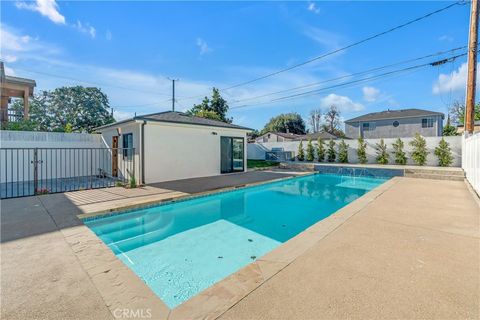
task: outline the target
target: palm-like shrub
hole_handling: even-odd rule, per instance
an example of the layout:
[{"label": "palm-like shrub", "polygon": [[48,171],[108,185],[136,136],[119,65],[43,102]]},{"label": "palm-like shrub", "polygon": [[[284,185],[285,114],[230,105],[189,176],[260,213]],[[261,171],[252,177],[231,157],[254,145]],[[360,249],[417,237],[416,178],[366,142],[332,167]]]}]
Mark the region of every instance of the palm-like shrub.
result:
[{"label": "palm-like shrub", "polygon": [[438,162],[440,167],[446,167],[450,166],[453,162],[453,156],[448,142],[446,142],[443,137],[439,143],[438,147],[436,147],[434,153],[438,158]]},{"label": "palm-like shrub", "polygon": [[359,139],[358,137],[358,143],[357,154],[358,160],[360,164],[365,164],[367,163],[367,159],[366,150],[367,145],[365,141],[361,136]]},{"label": "palm-like shrub", "polygon": [[309,161],[313,161],[314,159],[314,149],[311,138],[310,140],[309,138],[306,150],[306,160]]},{"label": "palm-like shrub", "polygon": [[336,158],[335,143],[332,138],[330,140],[328,144],[327,155],[327,161],[330,162],[335,162]]},{"label": "palm-like shrub", "polygon": [[298,147],[297,159],[300,161],[303,161],[304,160],[304,156],[303,141],[301,140]]},{"label": "palm-like shrub", "polygon": [[427,157],[429,153],[426,147],[426,140],[418,133],[417,132],[414,138],[410,143],[410,144],[413,148],[413,150],[411,154],[411,157],[415,163],[421,166],[422,166],[426,163],[427,159]]},{"label": "palm-like shrub", "polygon": [[385,165],[386,164],[388,164],[389,156],[387,149],[387,145],[385,143],[383,139],[381,139],[379,143],[376,144],[375,148],[377,156],[376,158],[377,162],[377,163]]},{"label": "palm-like shrub", "polygon": [[339,142],[338,153],[338,158],[340,163],[348,163],[348,146],[343,139],[342,139],[340,143]]},{"label": "palm-like shrub", "polygon": [[407,159],[406,154],[403,150],[404,146],[404,142],[399,138],[392,144],[394,151],[395,163],[399,165],[404,165],[407,163]]},{"label": "palm-like shrub", "polygon": [[323,162],[325,158],[325,147],[324,142],[322,139],[318,138],[317,143],[317,150],[316,148],[317,154],[317,158],[319,162]]}]

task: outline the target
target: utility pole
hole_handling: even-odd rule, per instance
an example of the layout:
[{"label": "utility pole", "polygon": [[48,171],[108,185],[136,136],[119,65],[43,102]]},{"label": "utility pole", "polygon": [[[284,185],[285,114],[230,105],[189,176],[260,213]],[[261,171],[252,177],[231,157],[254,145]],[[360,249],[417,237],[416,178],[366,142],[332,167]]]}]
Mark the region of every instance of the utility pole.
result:
[{"label": "utility pole", "polygon": [[177,81],[180,79],[173,79],[167,78],[172,81],[172,111],[175,111],[175,81]]},{"label": "utility pole", "polygon": [[469,36],[468,59],[468,67],[467,90],[465,108],[465,129],[468,134],[472,134],[474,130],[475,102],[476,80],[477,57],[478,33],[478,0],[472,0],[471,3],[470,31]]}]

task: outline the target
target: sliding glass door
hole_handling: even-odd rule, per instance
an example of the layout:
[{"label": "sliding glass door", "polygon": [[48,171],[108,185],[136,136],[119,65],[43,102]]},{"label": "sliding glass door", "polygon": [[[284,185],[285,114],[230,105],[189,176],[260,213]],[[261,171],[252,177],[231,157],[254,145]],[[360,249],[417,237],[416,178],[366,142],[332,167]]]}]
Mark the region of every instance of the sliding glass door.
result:
[{"label": "sliding glass door", "polygon": [[221,173],[239,172],[244,171],[244,138],[226,137],[221,137]]}]

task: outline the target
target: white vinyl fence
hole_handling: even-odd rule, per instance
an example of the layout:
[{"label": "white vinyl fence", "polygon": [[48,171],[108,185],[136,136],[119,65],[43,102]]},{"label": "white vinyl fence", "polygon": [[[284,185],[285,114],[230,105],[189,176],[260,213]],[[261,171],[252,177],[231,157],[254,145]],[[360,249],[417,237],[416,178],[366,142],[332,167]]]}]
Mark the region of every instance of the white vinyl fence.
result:
[{"label": "white vinyl fence", "polygon": [[[285,151],[293,151],[297,156],[299,141],[290,141],[288,142],[249,143],[247,153],[249,159],[265,159],[265,153],[270,151],[274,148],[281,148]],[[452,166],[456,167],[460,167],[462,163],[462,136],[448,136],[444,139],[449,143],[454,159]],[[434,151],[442,137],[425,137],[427,144],[428,153],[426,166],[438,166],[438,160],[434,153]],[[380,142],[380,139],[365,139],[367,146],[366,152],[367,154],[368,163],[376,163],[376,156],[375,147],[376,143]],[[358,144],[358,140],[347,140],[344,140],[349,147],[348,152],[349,163],[358,163],[357,152]],[[412,138],[402,138],[404,145],[404,151],[406,152],[408,160],[407,164],[415,165],[410,156],[412,148],[408,143],[414,139]],[[394,164],[393,149],[392,145],[396,139],[390,139],[383,139],[388,148],[388,151],[390,155],[390,164]],[[308,141],[303,141],[303,148],[306,149]],[[335,141],[338,151],[338,144],[341,140],[339,139]],[[316,146],[316,141],[311,142]],[[328,143],[328,139],[324,142]]]},{"label": "white vinyl fence", "polygon": [[41,192],[57,192],[113,186],[118,182],[124,183],[131,177],[125,172],[135,172],[134,149],[110,149],[99,134],[90,134],[43,132],[1,131],[0,133],[0,198],[5,198],[32,195]]},{"label": "white vinyl fence", "polygon": [[464,135],[462,140],[463,144],[462,167],[465,171],[466,177],[469,182],[478,194],[480,195],[480,133],[476,133],[476,134],[469,136]]}]

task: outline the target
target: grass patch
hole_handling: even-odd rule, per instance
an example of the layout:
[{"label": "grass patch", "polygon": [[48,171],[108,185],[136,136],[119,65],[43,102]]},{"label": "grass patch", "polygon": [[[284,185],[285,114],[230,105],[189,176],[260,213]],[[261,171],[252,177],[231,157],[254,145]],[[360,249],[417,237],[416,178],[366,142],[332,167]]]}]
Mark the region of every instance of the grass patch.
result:
[{"label": "grass patch", "polygon": [[261,160],[249,160],[251,159],[247,160],[247,168],[251,169],[256,168],[264,168],[268,167],[279,166],[280,162]]}]

